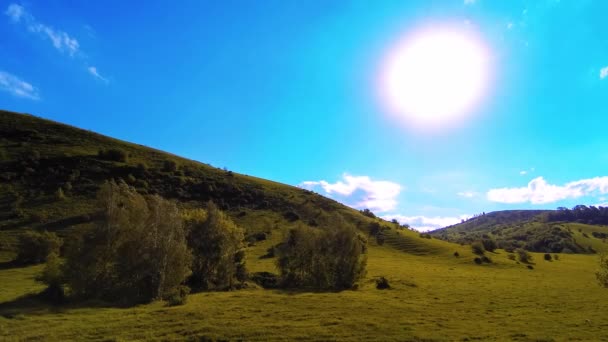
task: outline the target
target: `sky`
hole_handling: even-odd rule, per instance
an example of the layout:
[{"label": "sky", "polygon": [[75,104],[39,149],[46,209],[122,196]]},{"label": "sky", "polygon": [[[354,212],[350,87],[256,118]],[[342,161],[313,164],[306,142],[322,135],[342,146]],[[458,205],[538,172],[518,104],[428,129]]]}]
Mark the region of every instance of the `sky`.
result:
[{"label": "sky", "polygon": [[[248,0],[206,1],[28,1],[22,2],[0,1],[0,108],[32,114],[162,150],[220,167],[309,189],[359,209],[368,208],[380,216],[427,230],[445,226],[482,212],[511,209],[552,209],[563,206],[608,204],[608,22],[608,2],[585,0],[322,1]],[[456,36],[474,45],[452,44]]]}]

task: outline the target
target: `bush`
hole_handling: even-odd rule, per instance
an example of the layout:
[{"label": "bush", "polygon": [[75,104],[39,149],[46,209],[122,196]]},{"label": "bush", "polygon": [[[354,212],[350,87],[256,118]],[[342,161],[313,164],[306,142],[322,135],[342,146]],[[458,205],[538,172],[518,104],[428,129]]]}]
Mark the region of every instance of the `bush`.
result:
[{"label": "bush", "polygon": [[367,246],[365,238],[358,234],[354,228],[343,221],[339,220],[329,228],[323,230],[300,226],[289,231],[282,245],[277,248],[278,257],[277,262],[282,285],[286,287],[309,287],[321,289],[332,289],[339,290],[353,288],[360,279],[365,275]]},{"label": "bush", "polygon": [[482,262],[485,263],[492,263],[492,260],[488,257],[484,255],[484,256],[481,257]]},{"label": "bush", "polygon": [[168,294],[167,303],[168,306],[176,306],[185,304],[187,300],[187,297],[190,292],[190,288],[186,286],[178,286],[174,291]]},{"label": "bush", "polygon": [[599,284],[603,287],[608,288],[608,254],[602,253],[604,254],[600,254],[599,259],[599,268],[597,272],[596,273],[596,278]]},{"label": "bush", "polygon": [[474,262],[479,265],[483,263],[482,259],[480,257],[476,257],[475,259],[474,257]]},{"label": "bush", "polygon": [[481,241],[483,246],[486,251],[493,252],[497,249],[497,244],[495,240],[489,239],[486,238]]},{"label": "bush", "polygon": [[376,288],[380,290],[386,289],[390,289],[391,287],[389,283],[388,279],[383,276],[380,277],[376,279]]},{"label": "bush", "polygon": [[126,162],[128,157],[126,152],[123,152],[125,151],[118,149],[112,148],[106,150],[102,149],[98,151],[98,157],[105,160],[120,162]]},{"label": "bush", "polygon": [[58,200],[64,200],[66,197],[62,189],[63,188],[58,188],[55,193],[55,198]]},{"label": "bush", "polygon": [[552,261],[552,257],[551,254],[547,253],[545,254],[544,255],[544,260],[548,261]]},{"label": "bush", "polygon": [[220,290],[234,288],[237,283],[245,280],[246,273],[243,249],[245,245],[243,229],[239,227],[212,202],[207,202],[205,215],[189,218],[186,222],[188,229],[188,244],[194,254],[194,261],[192,267],[192,275],[189,282],[194,289],[203,290],[216,289]]},{"label": "bush", "polygon": [[177,170],[177,165],[175,161],[171,160],[165,160],[163,164],[163,171],[168,172],[173,172]]},{"label": "bush", "polygon": [[535,269],[534,268],[532,265],[527,265],[526,267],[531,270]]},{"label": "bush", "polygon": [[516,258],[515,254],[514,254],[511,253],[507,255],[507,258],[510,260],[516,260]]},{"label": "bush", "polygon": [[153,299],[166,299],[175,294],[190,272],[192,257],[187,247],[183,222],[175,204],[158,196],[144,197],[123,182],[117,184],[113,181],[103,184],[97,195],[102,214],[100,220],[89,229],[80,231],[67,243],[64,278],[75,297],[96,298],[113,301],[134,302],[147,302]]},{"label": "bush", "polygon": [[428,233],[420,233],[419,236],[421,238],[431,239],[433,237]]},{"label": "bush", "polygon": [[452,254],[456,257],[459,257],[460,256],[459,252],[455,251],[457,252],[455,252]]},{"label": "bush", "polygon": [[62,242],[60,238],[55,233],[30,231],[27,231],[18,237],[18,250],[15,262],[22,264],[36,264],[45,262],[48,256],[53,253],[58,255]]},{"label": "bush", "polygon": [[471,246],[472,252],[477,255],[482,255],[485,253],[485,249],[482,243],[483,242],[477,241],[471,244]]},{"label": "bush", "polygon": [[64,281],[63,279],[62,266],[58,256],[55,252],[51,252],[47,257],[47,261],[45,267],[40,275],[35,279],[43,283],[48,287],[41,293],[41,297],[53,303],[57,304],[62,303],[65,299],[65,293],[62,285]]},{"label": "bush", "polygon": [[560,258],[558,254],[554,254],[553,257],[553,259],[557,261],[558,259],[559,261],[559,257]]},{"label": "bush", "polygon": [[521,248],[520,248],[515,251],[518,257],[518,260],[523,263],[530,263],[532,260],[532,255],[531,255],[525,250]]},{"label": "bush", "polygon": [[250,277],[250,280],[256,283],[264,288],[277,288],[279,285],[279,277],[275,274],[267,272],[255,272],[257,273],[253,273]]}]

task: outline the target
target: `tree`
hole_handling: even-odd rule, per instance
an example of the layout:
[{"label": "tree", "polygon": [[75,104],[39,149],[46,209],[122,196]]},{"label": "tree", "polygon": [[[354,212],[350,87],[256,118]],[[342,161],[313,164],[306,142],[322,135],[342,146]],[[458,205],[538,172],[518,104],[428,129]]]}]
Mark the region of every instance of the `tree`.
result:
[{"label": "tree", "polygon": [[102,219],[90,229],[85,230],[70,241],[66,252],[65,279],[75,296],[100,298],[110,300],[125,300],[137,302],[145,302],[154,299],[163,299],[176,291],[190,273],[191,254],[187,247],[183,222],[175,204],[158,196],[144,197],[123,182],[118,184],[112,181],[104,184],[98,192],[98,202],[103,214]]},{"label": "tree", "polygon": [[322,289],[335,289],[339,290],[351,288],[366,274],[366,245],[367,241],[351,226],[347,224],[342,220],[338,220],[325,230],[316,229],[302,226],[291,229],[278,249],[279,258],[277,262],[283,286],[290,287],[310,287]]},{"label": "tree", "polygon": [[244,256],[244,230],[239,227],[211,201],[206,204],[204,214],[200,212],[191,214],[185,217],[188,230],[188,243],[193,253],[194,258],[192,268],[192,275],[189,282],[193,288],[204,290],[233,288],[237,283],[246,280],[246,272]]},{"label": "tree", "polygon": [[62,243],[61,239],[54,233],[45,231],[43,232],[27,231],[18,237],[18,252],[15,261],[21,264],[36,264],[45,262],[50,253],[58,254]]}]

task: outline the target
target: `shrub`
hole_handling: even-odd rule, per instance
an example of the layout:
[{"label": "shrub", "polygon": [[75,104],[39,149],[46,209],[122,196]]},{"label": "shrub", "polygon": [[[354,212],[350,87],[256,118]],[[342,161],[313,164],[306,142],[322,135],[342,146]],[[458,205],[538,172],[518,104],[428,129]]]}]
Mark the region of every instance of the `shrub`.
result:
[{"label": "shrub", "polygon": [[597,272],[596,273],[596,278],[599,284],[603,287],[608,288],[608,254],[602,253],[599,257],[599,268]]},{"label": "shrub", "polygon": [[380,290],[386,289],[390,289],[391,287],[389,283],[388,279],[383,276],[380,277],[376,279],[376,288]]},{"label": "shrub", "polygon": [[63,188],[58,188],[55,193],[55,198],[58,200],[64,200],[66,197],[62,189]]},{"label": "shrub", "polygon": [[521,248],[520,248],[515,251],[518,257],[518,260],[523,263],[530,263],[532,260],[532,255],[531,255],[525,250]]},{"label": "shrub", "polygon": [[47,257],[46,264],[41,274],[35,279],[43,283],[48,286],[41,294],[43,298],[53,303],[58,304],[65,300],[65,293],[62,285],[64,281],[61,265],[62,266],[58,256],[55,252],[51,252]]},{"label": "shrub", "polygon": [[176,306],[185,304],[187,300],[187,297],[190,292],[190,288],[186,286],[178,286],[178,287],[174,289],[171,293],[168,294],[167,303],[168,306]]},{"label": "shrub", "polygon": [[286,287],[309,287],[321,289],[332,289],[339,290],[353,288],[360,279],[365,275],[367,246],[365,238],[358,234],[354,228],[339,218],[331,227],[323,230],[300,226],[289,231],[283,243],[277,250],[278,257],[277,262],[282,285]]},{"label": "shrub", "polygon": [[552,257],[551,254],[547,253],[545,254],[544,255],[544,260],[548,261],[552,261]]},{"label": "shrub", "polygon": [[558,259],[559,261],[559,255],[558,254],[554,254],[553,257],[553,259],[557,261]]},{"label": "shrub", "polygon": [[192,275],[189,281],[193,288],[205,290],[214,289],[227,289],[235,287],[237,283],[246,280],[242,277],[246,272],[242,250],[245,246],[243,229],[239,227],[212,202],[207,202],[206,207],[206,214],[186,220],[188,231],[188,244],[194,254],[194,261],[192,267]]},{"label": "shrub", "polygon": [[485,249],[483,245],[480,241],[476,241],[471,244],[471,248],[473,253],[478,255],[482,255],[485,253]]},{"label": "shrub", "polygon": [[511,253],[507,255],[507,258],[510,260],[516,260],[516,258],[515,254],[514,254]]},{"label": "shrub", "polygon": [[486,238],[481,241],[483,246],[486,251],[493,252],[497,249],[497,246],[496,241]]},{"label": "shrub", "polygon": [[361,214],[363,214],[365,216],[372,218],[376,218],[376,216],[371,210],[366,208],[367,209],[360,210]]},{"label": "shrub", "polygon": [[492,263],[492,260],[488,257],[484,255],[484,256],[481,257],[482,262],[485,263]]},{"label": "shrub", "polygon": [[171,160],[165,160],[163,164],[163,171],[168,172],[173,172],[177,170],[177,165],[175,161]]},{"label": "shrub", "polygon": [[419,236],[421,238],[431,239],[433,237],[428,233],[420,233]]},{"label": "shrub", "polygon": [[27,231],[18,237],[18,252],[15,261],[20,264],[38,264],[46,261],[48,256],[53,253],[58,255],[62,242],[60,238],[55,233],[30,231]]},{"label": "shrub", "polygon": [[120,149],[112,148],[106,150],[102,149],[98,151],[98,157],[105,160],[120,162],[126,162],[128,157],[126,153],[122,150]]},{"label": "shrub", "polygon": [[277,288],[279,284],[279,277],[275,274],[267,272],[257,272],[255,273],[254,273],[250,276],[250,280],[256,283],[264,288]]},{"label": "shrub", "polygon": [[155,299],[166,299],[175,293],[190,273],[192,257],[187,247],[183,222],[175,204],[158,196],[144,197],[123,182],[118,184],[112,181],[103,184],[97,195],[102,214],[97,223],[89,229],[81,231],[67,244],[65,266],[65,279],[73,294],[78,297],[133,302],[145,302]]},{"label": "shrub", "polygon": [[456,257],[459,257],[460,256],[459,252],[455,251],[457,252],[455,252],[452,254]]},{"label": "shrub", "polygon": [[526,267],[531,270],[535,269],[534,268],[532,265],[527,265]]},{"label": "shrub", "polygon": [[476,257],[475,259],[474,257],[474,262],[479,265],[482,264],[483,261],[482,260],[480,257]]}]

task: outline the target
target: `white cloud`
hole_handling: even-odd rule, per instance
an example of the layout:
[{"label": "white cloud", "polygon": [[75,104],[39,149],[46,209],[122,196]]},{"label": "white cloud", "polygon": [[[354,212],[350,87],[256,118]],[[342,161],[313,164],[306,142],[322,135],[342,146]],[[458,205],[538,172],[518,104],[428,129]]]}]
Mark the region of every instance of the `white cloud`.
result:
[{"label": "white cloud", "polygon": [[39,98],[38,90],[29,83],[22,80],[16,76],[6,72],[0,70],[0,90],[8,92],[18,97],[26,98],[34,100],[38,100]]},{"label": "white cloud", "polygon": [[606,66],[600,69],[600,79],[604,79],[608,77],[608,66]]},{"label": "white cloud", "polygon": [[92,66],[89,66],[87,69],[90,74],[97,79],[104,82],[105,83],[109,83],[109,80],[101,75],[98,71],[96,67]]},{"label": "white cloud", "polygon": [[463,192],[458,192],[457,195],[463,197],[468,198],[472,198],[476,196],[477,194],[476,192],[470,191],[461,191]]},{"label": "white cloud", "polygon": [[381,217],[386,220],[391,220],[395,219],[402,224],[408,224],[413,228],[419,231],[426,231],[438,229],[458,223],[469,218],[469,215],[462,215],[455,217],[442,217],[438,216],[434,217],[420,216],[408,216],[396,214],[394,215],[386,215]]},{"label": "white cloud", "polygon": [[298,186],[311,190],[317,187],[321,187],[325,194],[336,199],[341,201],[347,205],[359,209],[367,208],[373,211],[380,212],[385,212],[394,209],[397,204],[397,198],[402,189],[401,185],[393,182],[373,180],[368,176],[354,176],[344,173],[343,178],[335,183],[330,183],[324,180],[318,181],[307,181],[303,182]]},{"label": "white cloud", "polygon": [[551,203],[567,199],[573,199],[591,195],[598,193],[603,194],[608,193],[608,176],[573,181],[561,186],[548,184],[543,177],[538,177],[529,182],[526,187],[512,188],[504,188],[492,189],[487,192],[487,200],[502,203],[522,203],[529,202],[533,204],[540,204]]},{"label": "white cloud", "polygon": [[29,31],[40,35],[40,36],[48,38],[56,49],[63,52],[67,52],[70,56],[74,56],[79,50],[80,46],[77,40],[65,32],[60,30],[57,30],[47,25],[40,22],[32,15],[24,9],[24,7],[14,3],[9,5],[5,13],[14,23],[23,23]]},{"label": "white cloud", "polygon": [[521,175],[526,175],[528,172],[525,170],[523,170],[518,173]]},{"label": "white cloud", "polygon": [[19,22],[24,13],[25,12],[23,7],[17,4],[10,4],[5,12],[6,15],[10,17],[13,22]]},{"label": "white cloud", "polygon": [[467,5],[471,5],[475,4],[477,0],[464,0],[464,4]]}]

